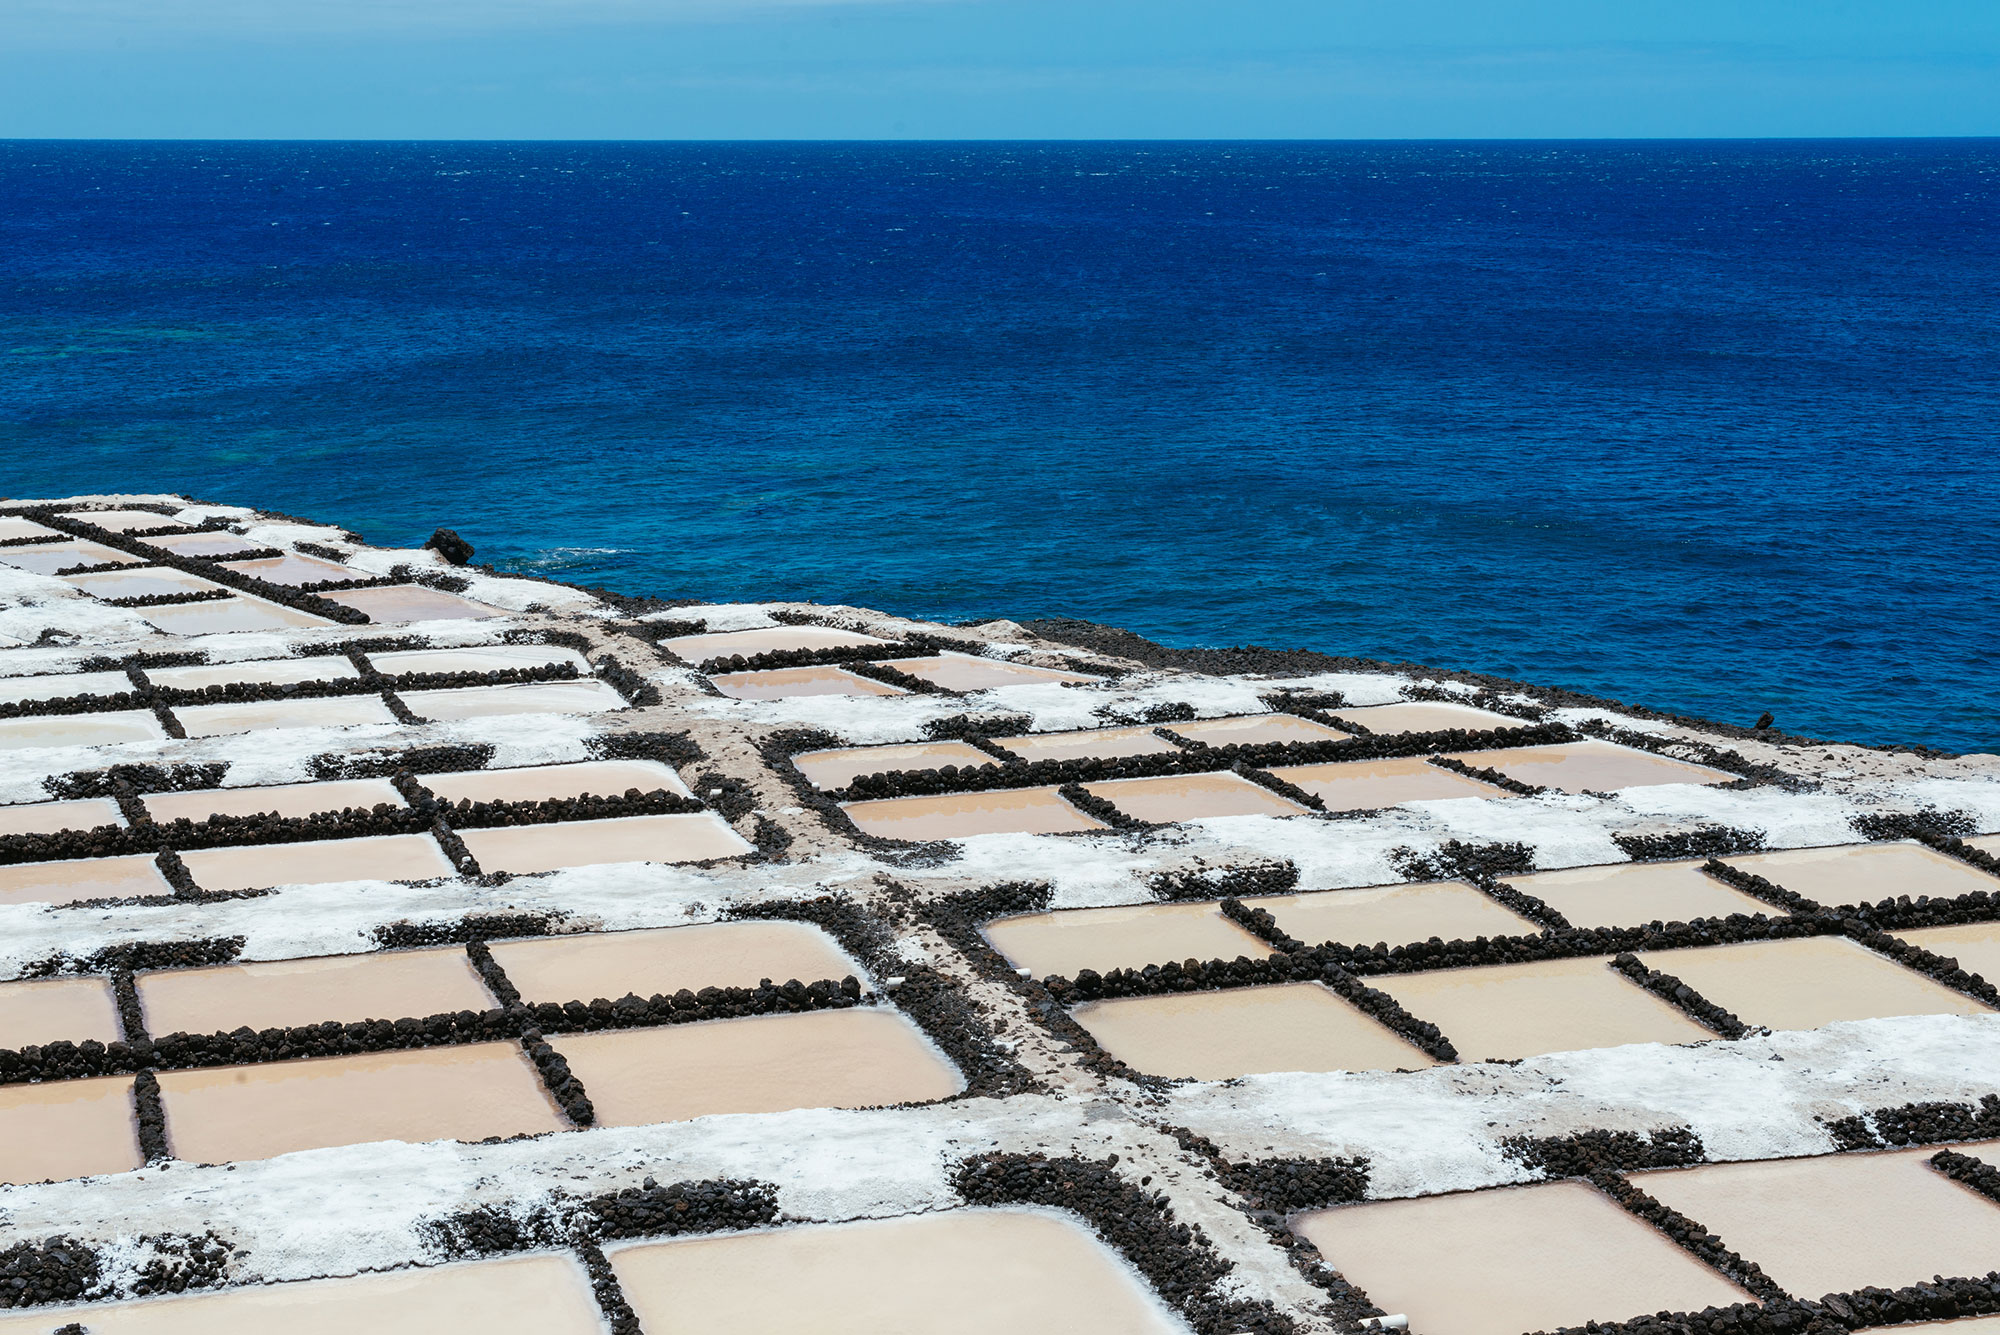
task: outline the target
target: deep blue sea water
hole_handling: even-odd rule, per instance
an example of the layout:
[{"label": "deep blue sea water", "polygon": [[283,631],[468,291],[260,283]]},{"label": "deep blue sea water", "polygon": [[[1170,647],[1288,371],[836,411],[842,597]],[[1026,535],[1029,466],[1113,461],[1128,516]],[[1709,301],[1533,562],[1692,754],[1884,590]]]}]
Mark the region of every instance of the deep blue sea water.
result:
[{"label": "deep blue sea water", "polygon": [[450,524],[501,565],[675,597],[836,599],[947,619],[1080,615],[1181,644],[1265,643],[1488,670],[1747,723],[1765,708],[1799,732],[1978,749],[2000,748],[2000,542],[1993,533],[2000,412],[2000,140],[1951,141],[1208,144],[0,144],[0,494],[175,489],[340,521],[376,542],[408,544]]}]

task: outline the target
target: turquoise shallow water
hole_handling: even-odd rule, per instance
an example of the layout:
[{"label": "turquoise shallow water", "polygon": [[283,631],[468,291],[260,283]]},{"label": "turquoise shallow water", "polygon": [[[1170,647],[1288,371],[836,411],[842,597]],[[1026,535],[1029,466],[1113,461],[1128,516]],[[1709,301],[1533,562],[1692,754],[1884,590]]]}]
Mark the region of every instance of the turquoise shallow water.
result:
[{"label": "turquoise shallow water", "polygon": [[1074,614],[1174,643],[1266,643],[1489,670],[1746,723],[1766,708],[1799,732],[1976,749],[2000,747],[2000,545],[1991,540],[2000,366],[2000,140],[1776,143],[829,145],[0,144],[0,492],[181,489],[339,521],[382,543],[410,543],[451,524],[502,565],[662,595],[846,600],[947,619]]}]

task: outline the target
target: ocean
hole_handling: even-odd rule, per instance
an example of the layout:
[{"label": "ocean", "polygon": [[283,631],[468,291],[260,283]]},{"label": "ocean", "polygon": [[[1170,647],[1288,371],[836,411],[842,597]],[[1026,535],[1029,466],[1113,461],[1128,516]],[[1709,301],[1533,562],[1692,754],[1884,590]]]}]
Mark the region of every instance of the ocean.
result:
[{"label": "ocean", "polygon": [[804,144],[0,142],[0,494],[169,489],[326,519],[392,545],[454,526],[498,566],[670,597],[843,600],[948,621],[1061,615],[1119,624],[1173,645],[1257,643],[1482,670],[1746,724],[1768,709],[1787,730],[1847,739],[2000,750],[2000,543],[1993,536],[2000,413],[2000,139],[1916,141]]}]

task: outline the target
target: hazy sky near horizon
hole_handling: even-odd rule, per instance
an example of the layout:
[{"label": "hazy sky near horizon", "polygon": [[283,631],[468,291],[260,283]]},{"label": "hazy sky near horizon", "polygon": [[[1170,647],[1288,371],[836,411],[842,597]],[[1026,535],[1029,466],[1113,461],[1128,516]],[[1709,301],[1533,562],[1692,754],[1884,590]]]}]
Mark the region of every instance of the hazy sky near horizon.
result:
[{"label": "hazy sky near horizon", "polygon": [[2000,3],[1989,0],[1303,0],[0,0],[0,138],[1317,138],[2000,135]]}]

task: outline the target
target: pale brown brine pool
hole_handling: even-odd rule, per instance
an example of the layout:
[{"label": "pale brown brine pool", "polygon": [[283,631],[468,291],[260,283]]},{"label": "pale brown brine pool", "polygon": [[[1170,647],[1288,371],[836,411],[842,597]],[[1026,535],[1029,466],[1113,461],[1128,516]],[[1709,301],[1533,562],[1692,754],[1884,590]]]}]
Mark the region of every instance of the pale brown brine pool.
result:
[{"label": "pale brown brine pool", "polygon": [[1105,824],[1073,807],[1052,786],[936,796],[888,799],[843,803],[842,808],[865,834],[911,841],[962,838],[995,833],[1054,833],[1106,829]]},{"label": "pale brown brine pool", "polygon": [[1507,877],[1505,883],[1543,900],[1576,927],[1641,926],[1651,922],[1689,922],[1699,918],[1723,918],[1732,914],[1781,916],[1783,911],[1739,891],[1702,872],[1703,859],[1671,862],[1615,864],[1574,868]]},{"label": "pale brown brine pool", "polygon": [[801,1108],[857,1107],[939,1099],[959,1093],[963,1079],[898,1011],[869,1008],[752,1017],[658,1027],[551,1036],[588,1092],[601,1126],[633,1126],[719,1114],[775,1112]]},{"label": "pale brown brine pool", "polygon": [[1387,1311],[1408,1314],[1411,1329],[1426,1335],[1509,1335],[1584,1325],[1588,1321],[1615,1322],[1659,1311],[1687,1311],[1751,1301],[1750,1296],[1682,1250],[1666,1237],[1582,1182],[1560,1182],[1346,1206],[1299,1216],[1292,1224],[1332,1265]]},{"label": "pale brown brine pool", "polygon": [[567,799],[590,795],[616,798],[634,789],[645,795],[660,790],[687,796],[688,788],[672,768],[656,761],[622,760],[458,772],[421,776],[422,785],[448,802],[536,802]]},{"label": "pale brown brine pool", "polygon": [[1840,936],[1818,936],[1638,954],[1645,965],[1679,978],[1710,1001],[1734,1013],[1744,1023],[1778,1029],[1810,1029],[1838,1021],[1905,1015],[1991,1015],[1988,1007]]},{"label": "pale brown brine pool", "polygon": [[969,692],[1014,686],[1064,682],[1079,683],[1099,680],[1088,675],[987,658],[947,653],[932,657],[877,660],[883,665],[952,690]]},{"label": "pale brown brine pool", "polygon": [[238,592],[225,599],[183,604],[146,607],[139,614],[152,625],[170,634],[187,636],[330,626],[331,620]]},{"label": "pale brown brine pool", "polygon": [[1628,787],[1680,783],[1709,785],[1736,781],[1739,775],[1598,740],[1588,740],[1549,746],[1462,753],[1453,757],[1476,768],[1492,768],[1519,782],[1575,793],[1621,790]]},{"label": "pale brown brine pool", "polygon": [[[1936,1147],[1911,1150],[1709,1165],[1689,1169],[1633,1174],[1631,1181],[1654,1198],[1696,1220],[1797,1297],[1813,1299],[1870,1286],[1890,1289],[1929,1282],[1934,1276],[1979,1277],[1996,1268],[2000,1254],[2000,1205],[1933,1170],[1926,1162]],[[1994,1143],[1952,1147],[1994,1162]]]},{"label": "pale brown brine pool", "polygon": [[166,735],[157,718],[149,709],[85,714],[29,716],[0,720],[0,750],[51,747],[76,747],[106,745],[122,742],[164,740]]},{"label": "pale brown brine pool", "polygon": [[88,798],[67,801],[0,806],[0,836],[31,834],[50,834],[68,830],[89,830],[107,826],[121,826],[125,824],[117,803],[109,798]]},{"label": "pale brown brine pool", "polygon": [[724,673],[711,676],[710,681],[723,695],[738,699],[761,700],[830,695],[863,696],[893,696],[907,694],[900,687],[880,682],[831,665]]},{"label": "pale brown brine pool", "polygon": [[1687,1044],[1715,1037],[1667,1002],[1610,969],[1604,957],[1451,969],[1369,978],[1369,984],[1389,994],[1414,1015],[1437,1025],[1457,1048],[1463,1061],[1520,1059],[1546,1053],[1650,1042]]},{"label": "pale brown brine pool", "polygon": [[154,685],[177,690],[200,690],[212,685],[239,683],[283,685],[287,684],[352,679],[359,676],[359,670],[343,655],[319,655],[291,659],[255,660],[213,665],[147,669],[147,677]]},{"label": "pale brown brine pool", "polygon": [[463,830],[458,835],[484,871],[529,874],[565,868],[627,862],[683,863],[738,856],[751,852],[753,847],[711,811]]},{"label": "pale brown brine pool", "polygon": [[0,1086],[0,1183],[20,1184],[126,1171],[141,1166],[131,1075]]},{"label": "pale brown brine pool", "polygon": [[136,984],[150,1034],[160,1036],[178,1032],[197,1034],[307,1026],[330,1021],[418,1018],[459,1011],[483,1012],[499,1005],[478,977],[462,947],[450,947],[237,964],[139,974]]},{"label": "pale brown brine pool", "polygon": [[1445,881],[1258,897],[1246,903],[1271,913],[1282,931],[1310,946],[1333,942],[1351,945],[1404,945],[1437,937],[1443,940],[1532,935],[1542,930],[1539,925],[1511,911],[1466,882]]},{"label": "pale brown brine pool", "polygon": [[244,817],[269,813],[286,819],[356,808],[369,811],[381,804],[401,809],[407,805],[397,788],[387,779],[366,779],[256,787],[207,789],[147,794],[141,800],[147,811],[160,823],[186,819],[198,824],[214,816]]},{"label": "pale brown brine pool", "polygon": [[994,745],[1026,761],[1061,760],[1090,758],[1105,759],[1174,752],[1182,750],[1151,727],[1120,728],[998,737],[992,739]]},{"label": "pale brown brine pool", "polygon": [[987,767],[999,763],[994,757],[963,741],[945,741],[805,752],[792,757],[792,763],[816,787],[826,791],[847,788],[857,777],[890,772],[935,769],[953,766],[961,769]]},{"label": "pale brown brine pool", "polygon": [[1170,1335],[1183,1330],[1121,1260],[1077,1222],[1067,1217],[1014,1210],[958,1209],[939,1214],[631,1244],[611,1250],[614,1271],[649,1335],[793,1335],[804,1328],[823,1335],[1006,1335],[1074,1329],[1082,1319],[1094,1335]]},{"label": "pale brown brine pool", "polygon": [[1184,904],[1150,904],[1032,914],[992,921],[983,928],[988,940],[1014,965],[1031,969],[1037,978],[1054,974],[1073,978],[1080,969],[1136,968],[1173,961],[1267,957],[1274,948],[1222,914],[1216,903]]},{"label": "pale brown brine pool", "polygon": [[28,979],[0,983],[0,1049],[19,1049],[58,1041],[111,1043],[123,1037],[109,980],[101,977]]},{"label": "pale brown brine pool", "polygon": [[528,1002],[618,1000],[629,993],[643,998],[711,987],[756,987],[766,977],[780,984],[794,979],[807,983],[862,975],[862,970],[819,929],[799,922],[747,921],[616,932],[582,933],[493,943],[489,949],[515,987]]},{"label": "pale brown brine pool", "polygon": [[1089,1002],[1075,1008],[1072,1015],[1111,1054],[1146,1075],[1216,1080],[1266,1072],[1421,1069],[1435,1064],[1429,1056],[1318,983],[1297,983]]},{"label": "pale brown brine pool", "polygon": [[1911,840],[1894,842],[1798,849],[1723,858],[1732,867],[1764,878],[1827,906],[1867,904],[1898,896],[1947,898],[2000,889],[2000,879]]},{"label": "pale brown brine pool", "polygon": [[1121,812],[1140,820],[1167,823],[1207,818],[1250,815],[1287,816],[1303,813],[1308,808],[1232,773],[1221,772],[1105,781],[1083,785],[1087,792],[1114,804]]},{"label": "pale brown brine pool", "polygon": [[1420,756],[1394,759],[1275,767],[1270,771],[1278,777],[1318,797],[1330,812],[1367,811],[1413,802],[1473,798],[1506,798],[1514,795],[1506,790],[1432,764]]},{"label": "pale brown brine pool", "polygon": [[1469,706],[1445,702],[1408,702],[1333,711],[1333,717],[1362,726],[1375,735],[1395,735],[1450,730],[1485,731],[1523,728],[1531,726],[1526,720]]},{"label": "pale brown brine pool", "polygon": [[299,1150],[386,1140],[421,1142],[443,1139],[471,1140],[561,1130],[567,1126],[518,1043],[488,1043],[159,1073],[170,1144],[176,1157],[201,1163],[260,1159]]},{"label": "pale brown brine pool", "polygon": [[95,899],[172,895],[173,891],[150,855],[126,856],[0,865],[0,904],[45,903],[62,904]]},{"label": "pale brown brine pool", "polygon": [[196,849],[180,855],[198,886],[207,891],[246,890],[293,884],[327,883],[358,880],[420,880],[453,875],[456,871],[429,835],[410,834],[295,843]]},{"label": "pale brown brine pool", "polygon": [[628,701],[610,686],[595,680],[541,682],[461,688],[400,691],[399,696],[414,714],[427,721],[448,721],[508,714],[588,714],[628,708]]},{"label": "pale brown brine pool", "polygon": [[0,1335],[45,1335],[59,1323],[81,1322],[91,1335],[305,1335],[435,1335],[442,1331],[486,1335],[601,1335],[605,1328],[583,1266],[566,1254],[479,1261],[341,1278],[273,1284],[252,1283],[220,1291],[69,1308],[46,1308],[21,1316],[0,1316]]},{"label": "pale brown brine pool", "polygon": [[203,737],[271,730],[305,728],[332,728],[368,725],[393,725],[397,719],[377,695],[356,695],[176,707],[175,714],[189,737]]},{"label": "pale brown brine pool", "polygon": [[400,624],[420,621],[478,619],[503,615],[500,610],[445,591],[412,585],[401,585],[349,590],[334,590],[321,595],[365,613],[375,623]]}]

